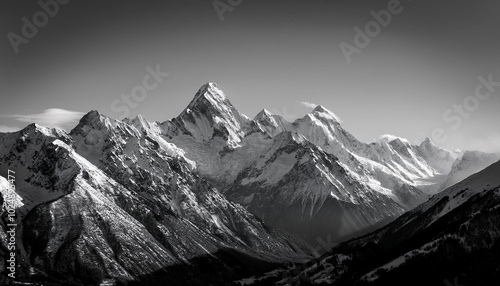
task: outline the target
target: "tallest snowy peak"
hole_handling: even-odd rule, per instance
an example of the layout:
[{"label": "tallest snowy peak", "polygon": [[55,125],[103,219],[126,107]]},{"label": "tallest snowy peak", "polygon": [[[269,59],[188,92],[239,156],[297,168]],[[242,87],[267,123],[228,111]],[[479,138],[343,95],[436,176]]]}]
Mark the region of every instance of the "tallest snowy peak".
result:
[{"label": "tallest snowy peak", "polygon": [[200,88],[186,109],[175,119],[177,123],[184,132],[192,134],[197,140],[205,142],[211,141],[215,137],[221,138],[233,146],[235,143],[240,141],[244,134],[244,130],[248,129],[248,125],[251,120],[247,117],[239,113],[237,109],[233,106],[223,92],[218,87],[215,83],[207,83]]},{"label": "tallest snowy peak", "polygon": [[218,88],[217,84],[210,82],[203,85],[198,91],[183,113],[197,112],[208,115],[227,116],[232,116],[232,114],[237,112],[226,96],[223,91]]},{"label": "tallest snowy peak", "polygon": [[194,98],[191,102],[188,107],[191,108],[199,101],[202,100],[207,100],[216,105],[229,102],[223,91],[219,89],[216,83],[210,82],[205,84],[199,89]]}]

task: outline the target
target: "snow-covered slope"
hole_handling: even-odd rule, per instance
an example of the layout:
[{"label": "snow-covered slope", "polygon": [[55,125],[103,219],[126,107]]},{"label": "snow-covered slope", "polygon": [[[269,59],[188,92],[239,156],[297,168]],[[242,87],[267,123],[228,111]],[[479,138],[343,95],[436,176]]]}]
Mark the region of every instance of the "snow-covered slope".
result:
[{"label": "snow-covered slope", "polygon": [[334,248],[327,254],[311,263],[299,274],[281,273],[276,280],[281,280],[280,284],[306,282],[316,285],[396,285],[405,280],[405,285],[443,285],[443,281],[458,281],[460,285],[499,285],[500,279],[500,197],[500,161],[472,176],[434,196],[428,201],[376,232],[342,244]]},{"label": "snow-covered slope", "polygon": [[258,128],[263,132],[268,134],[273,137],[279,134],[284,131],[292,131],[292,124],[283,117],[282,116],[273,114],[265,109],[264,109],[256,115],[253,120],[257,123]]},{"label": "snow-covered slope", "polygon": [[[17,133],[1,134],[0,166],[16,171],[16,190],[25,205],[18,210],[22,220],[17,227],[19,259],[30,263],[17,276],[26,280],[36,274],[40,280],[66,285],[73,283],[95,284],[110,279],[123,283],[137,281],[151,285],[167,282],[171,285],[200,285],[225,283],[250,272],[257,272],[275,265],[310,255],[309,250],[296,239],[271,230],[261,221],[242,207],[229,201],[215,188],[191,171],[193,166],[182,157],[182,150],[125,122],[117,121],[92,111],[82,118],[78,126],[69,135],[60,130],[31,125]],[[255,268],[249,266],[255,263],[262,266]],[[6,250],[0,247],[1,255]]]},{"label": "snow-covered slope", "polygon": [[[242,171],[226,193],[232,200],[239,202],[272,226],[299,234],[312,243],[316,243],[318,238],[330,237],[334,241],[351,236],[355,233],[368,230],[382,222],[390,221],[403,213],[410,203],[406,199],[393,192],[383,193],[370,189],[368,183],[360,180],[334,156],[325,152],[296,132],[282,132],[274,138],[271,147],[250,166]],[[417,190],[408,190],[407,195],[413,199],[420,197],[422,202],[425,196]]]},{"label": "snow-covered slope", "polygon": [[444,179],[448,178],[449,183],[484,168],[492,157],[469,153],[451,152],[437,147],[428,139],[416,147],[403,138],[386,134],[373,144],[361,142],[344,129],[334,113],[321,105],[292,123],[263,109],[252,119],[240,113],[215,83],[207,83],[199,89],[192,101],[176,118],[162,122],[151,122],[141,115],[131,119],[116,120],[94,111],[89,112],[69,134],[57,129],[49,129],[33,124],[18,132],[0,134],[0,173],[6,174],[8,168],[16,171],[20,220],[21,262],[38,275],[58,276],[65,282],[83,281],[97,283],[109,277],[123,282],[137,280],[144,282],[157,278],[165,279],[173,284],[182,284],[174,271],[193,278],[187,282],[194,284],[222,283],[247,273],[249,264],[258,262],[263,265],[257,272],[273,264],[292,260],[309,255],[309,251],[292,237],[270,229],[266,225],[297,234],[316,247],[318,240],[337,242],[374,230],[411,210],[438,191]]},{"label": "snow-covered slope", "polygon": [[461,152],[453,151],[449,151],[439,147],[434,144],[430,139],[431,138],[426,138],[416,149],[419,155],[433,168],[443,174],[447,174],[451,172],[452,166],[456,159],[462,155]]},{"label": "snow-covered slope", "polygon": [[186,157],[195,162],[199,171],[205,174],[212,174],[218,170],[217,165],[220,153],[226,150],[233,149],[239,147],[242,139],[251,129],[251,119],[239,113],[229,101],[223,92],[219,89],[215,83],[207,83],[199,89],[194,98],[189,104],[187,108],[176,118],[163,122],[159,126],[162,130],[160,134],[165,137],[167,141],[182,147],[186,152]]},{"label": "snow-covered slope", "polygon": [[482,170],[500,159],[500,154],[488,153],[481,152],[475,151],[465,151],[460,157],[455,160],[452,166],[450,171],[440,189],[444,189],[457,183],[461,181],[469,176]]},{"label": "snow-covered slope", "polygon": [[[322,106],[318,106],[311,112],[293,122],[288,122],[281,116],[275,115],[264,109],[252,119],[238,112],[223,92],[213,82],[203,85],[188,106],[178,117],[161,123],[147,121],[141,116],[125,121],[164,145],[171,144],[167,149],[189,163],[196,172],[213,183],[234,201],[247,207],[265,221],[281,229],[307,235],[310,242],[317,240],[315,232],[308,231],[312,225],[324,224],[321,233],[330,235],[337,239],[344,238],[379,224],[387,222],[416,206],[438,191],[446,172],[457,155],[439,148],[427,139],[419,146],[412,145],[405,139],[388,135],[382,136],[379,141],[369,144],[360,141],[342,127],[335,114]],[[336,207],[336,215],[332,214],[327,200],[350,205],[349,211]],[[279,214],[274,207],[271,216],[269,211],[276,202],[268,193],[273,193],[282,200]],[[338,223],[322,223],[339,219],[324,217],[343,214],[344,223],[340,232]],[[297,171],[308,163],[311,167],[305,172]],[[285,222],[287,217],[298,217],[292,222]],[[298,153],[311,155],[301,158]],[[305,149],[294,153],[288,150]],[[322,162],[336,162],[326,165]],[[325,212],[323,216],[316,215]]]},{"label": "snow-covered slope", "polygon": [[[425,200],[427,196],[418,189],[419,179],[433,177],[437,172],[415,153],[414,147],[394,139],[371,144],[360,142],[340,125],[334,113],[321,106],[316,107],[312,112],[292,123],[288,122],[282,117],[263,110],[252,120],[239,113],[215,84],[209,83],[202,87],[188,107],[178,117],[160,124],[159,135],[185,151],[184,156],[196,163],[199,174],[211,180],[235,201],[244,205],[271,224],[289,231],[308,234],[311,243],[317,238],[303,226],[320,224],[326,218],[312,215],[318,211],[328,213],[328,204],[322,204],[326,199],[349,204],[358,210],[344,212],[346,221],[343,230],[339,231],[336,224],[325,224],[322,233],[332,234],[335,239],[353,234],[360,230],[391,220]],[[281,192],[280,197],[284,197],[282,214],[264,215],[275,201],[264,201],[263,194],[271,191]],[[297,157],[280,149],[295,148],[297,139],[303,143],[300,148],[313,150],[314,156],[309,159]],[[304,216],[286,227],[283,219],[293,214],[286,211],[299,202],[302,206],[294,211]],[[309,172],[300,174],[301,180],[293,185],[288,182],[295,177],[298,168],[308,160],[312,166]],[[334,160],[338,168],[333,170],[321,165],[322,161]],[[344,181],[347,176],[357,187],[343,186],[339,182]],[[380,199],[379,205],[371,201],[370,197]],[[250,204],[254,195],[259,198]]]},{"label": "snow-covered slope", "polygon": [[[57,139],[61,140],[65,142],[70,142],[71,138],[63,131],[55,128],[50,129],[36,124],[30,124],[25,128],[17,132],[11,133],[0,133],[0,169],[0,173],[7,174],[9,169],[15,171],[15,178],[16,192],[23,204],[18,210],[19,220],[36,205],[50,201],[62,196],[66,193],[66,188],[75,174],[71,173],[65,166],[54,166],[53,161],[60,155],[53,150],[46,147],[53,141]],[[59,173],[54,173],[57,167],[60,167]]]}]

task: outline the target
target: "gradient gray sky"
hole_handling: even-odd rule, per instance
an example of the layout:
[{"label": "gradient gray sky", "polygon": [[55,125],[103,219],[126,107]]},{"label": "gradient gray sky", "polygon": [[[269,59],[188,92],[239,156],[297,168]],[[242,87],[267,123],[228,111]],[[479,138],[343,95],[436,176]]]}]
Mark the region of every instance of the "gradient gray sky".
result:
[{"label": "gradient gray sky", "polygon": [[312,109],[298,102],[303,101],[322,105],[336,113],[342,119],[344,127],[362,141],[369,142],[386,133],[407,138],[414,143],[432,135],[434,128],[442,128],[448,139],[439,145],[451,149],[475,149],[500,152],[500,87],[454,130],[452,123],[443,121],[443,114],[468,96],[474,96],[479,76],[492,75],[493,80],[500,81],[500,40],[498,33],[500,26],[500,1],[401,1],[402,11],[358,54],[352,55],[352,61],[348,64],[339,46],[342,41],[353,45],[356,25],[361,28],[374,19],[369,11],[387,9],[388,1],[273,1],[244,0],[231,11],[225,12],[222,22],[211,1],[72,1],[59,7],[59,11],[25,44],[21,44],[16,55],[7,35],[12,32],[22,36],[23,17],[30,19],[41,8],[36,1],[5,1],[0,12],[0,90],[2,97],[0,108],[0,130],[11,130],[23,127],[32,121],[48,125],[65,118],[71,122],[58,125],[68,129],[82,113],[95,109],[114,118],[121,117],[110,108],[112,102],[142,83],[147,66],[158,66],[170,75],[131,111],[130,117],[140,113],[150,120],[164,121],[178,115],[187,105],[201,85],[210,81],[218,84],[238,110],[252,118],[263,108],[293,118],[301,117]]}]

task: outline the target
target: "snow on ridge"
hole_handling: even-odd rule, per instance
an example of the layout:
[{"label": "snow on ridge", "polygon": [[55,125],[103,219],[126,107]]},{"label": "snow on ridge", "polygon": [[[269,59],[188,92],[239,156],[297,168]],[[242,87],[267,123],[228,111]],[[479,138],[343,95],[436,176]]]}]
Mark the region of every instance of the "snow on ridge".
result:
[{"label": "snow on ridge", "polygon": [[261,110],[254,118],[254,120],[259,120],[257,119],[263,118],[270,117],[274,115],[273,113],[264,108],[264,109]]},{"label": "snow on ridge", "polygon": [[323,105],[319,105],[313,110],[313,114],[317,115],[325,119],[333,121],[339,123],[343,122],[342,121],[338,115],[322,106]]},{"label": "snow on ridge", "polygon": [[219,104],[228,100],[224,92],[218,88],[217,84],[212,82],[210,82],[205,84],[199,89],[194,98],[189,105],[188,108],[190,108],[195,105],[202,98],[204,98],[209,101],[213,104]]},{"label": "snow on ridge", "polygon": [[391,142],[396,140],[400,140],[402,142],[406,144],[411,145],[409,141],[407,139],[390,134],[384,134],[379,137],[379,142],[383,142],[382,141],[390,143]]},{"label": "snow on ridge", "polygon": [[[500,177],[497,175],[500,170],[500,160],[485,169],[472,175],[458,183],[435,195],[422,205],[418,206],[415,210],[421,212],[425,211],[434,205],[438,201],[448,196],[449,200],[441,213],[435,217],[434,221],[461,205],[474,195],[486,191],[491,190],[500,186]],[[460,196],[458,196],[459,193],[464,193]]]},{"label": "snow on ridge", "polygon": [[[24,204],[21,196],[15,191],[11,189],[11,185],[7,179],[0,175],[0,195],[3,197],[4,201],[10,200],[9,201],[13,204],[9,206],[12,208],[19,208],[23,206]],[[1,213],[1,208],[0,211]]]}]

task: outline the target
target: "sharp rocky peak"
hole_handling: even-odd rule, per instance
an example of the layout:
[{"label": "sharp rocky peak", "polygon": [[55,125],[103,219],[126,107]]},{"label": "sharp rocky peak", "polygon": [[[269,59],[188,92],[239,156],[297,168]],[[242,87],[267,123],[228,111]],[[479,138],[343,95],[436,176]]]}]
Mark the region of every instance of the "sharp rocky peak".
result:
[{"label": "sharp rocky peak", "polygon": [[178,117],[185,118],[191,117],[194,113],[209,118],[216,119],[216,121],[230,121],[235,124],[241,120],[245,119],[231,103],[222,90],[218,88],[217,84],[210,82],[201,87],[196,94],[185,110]]},{"label": "sharp rocky peak", "polygon": [[318,120],[324,124],[336,124],[334,125],[340,124],[340,119],[331,111],[320,105],[317,105],[311,112],[306,114],[304,117],[297,119],[294,123],[294,124],[298,124],[301,122],[310,122],[310,121],[314,122]]},{"label": "sharp rocky peak", "polygon": [[313,112],[330,112],[330,111],[321,105],[317,105],[313,110]]},{"label": "sharp rocky peak", "polygon": [[201,104],[206,105],[207,101],[212,105],[230,104],[229,101],[223,91],[219,89],[216,83],[210,82],[203,85],[198,91],[193,99],[188,106],[189,109],[195,109],[196,105]]},{"label": "sharp rocky peak", "polygon": [[336,114],[326,108],[321,105],[318,105],[313,109],[312,114],[313,114],[322,118],[339,123],[340,121]]},{"label": "sharp rocky peak", "polygon": [[151,124],[143,115],[139,114],[137,114],[134,118],[130,119],[127,119],[123,120],[127,123],[134,126],[139,129],[142,128],[146,128],[144,129],[150,128]]},{"label": "sharp rocky peak", "polygon": [[266,109],[262,109],[254,118],[254,120],[259,120],[259,119],[272,117],[274,114],[270,112]]},{"label": "sharp rocky peak", "polygon": [[31,123],[24,128],[17,132],[28,133],[42,131],[44,131],[48,129],[47,127],[44,127],[40,125],[35,123]]},{"label": "sharp rocky peak", "polygon": [[388,134],[387,134],[380,136],[380,142],[394,143],[406,145],[411,145],[409,141],[407,139],[400,137]]},{"label": "sharp rocky peak", "polygon": [[99,111],[95,110],[91,110],[81,118],[78,125],[85,125],[94,124],[103,120],[104,116],[99,113]]},{"label": "sharp rocky peak", "polygon": [[31,123],[24,128],[19,131],[13,133],[16,134],[22,134],[19,136],[26,136],[24,135],[35,136],[42,135],[55,138],[60,137],[66,137],[67,135],[64,131],[58,128],[53,128],[45,127],[35,123]]},{"label": "sharp rocky peak", "polygon": [[105,129],[114,129],[118,125],[123,123],[122,121],[114,119],[102,114],[96,110],[91,110],[81,118],[77,126],[71,130],[70,135],[73,135],[82,131],[82,129],[98,129],[96,130]]},{"label": "sharp rocky peak", "polygon": [[429,137],[426,137],[424,141],[418,146],[421,148],[425,148],[429,150],[441,149],[439,147],[435,145]]}]

